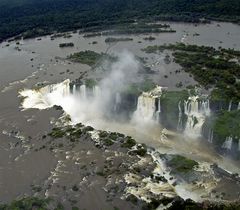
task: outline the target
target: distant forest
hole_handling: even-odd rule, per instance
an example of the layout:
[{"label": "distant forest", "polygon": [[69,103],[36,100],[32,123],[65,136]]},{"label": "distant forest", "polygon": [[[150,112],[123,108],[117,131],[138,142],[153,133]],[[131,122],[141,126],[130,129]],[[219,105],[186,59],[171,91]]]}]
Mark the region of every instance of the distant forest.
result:
[{"label": "distant forest", "polygon": [[0,0],[0,41],[10,37],[18,35],[25,32],[25,38],[48,34],[56,31],[60,32],[84,28],[105,27],[118,24],[124,24],[138,20],[166,20],[192,22],[199,22],[204,17],[208,19],[221,20],[240,23],[240,0]]}]

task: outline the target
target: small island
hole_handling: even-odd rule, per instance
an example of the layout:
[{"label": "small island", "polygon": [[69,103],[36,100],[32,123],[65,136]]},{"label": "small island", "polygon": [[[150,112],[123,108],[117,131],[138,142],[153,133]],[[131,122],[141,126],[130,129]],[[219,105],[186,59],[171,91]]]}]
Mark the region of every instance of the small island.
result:
[{"label": "small island", "polygon": [[70,42],[68,43],[60,43],[59,46],[61,48],[70,47],[74,47],[74,43]]}]

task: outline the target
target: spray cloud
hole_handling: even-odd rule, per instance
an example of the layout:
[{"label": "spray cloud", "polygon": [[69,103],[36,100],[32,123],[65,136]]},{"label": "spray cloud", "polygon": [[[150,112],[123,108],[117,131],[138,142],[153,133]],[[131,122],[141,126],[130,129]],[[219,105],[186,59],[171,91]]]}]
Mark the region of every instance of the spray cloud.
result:
[{"label": "spray cloud", "polygon": [[49,108],[55,105],[61,106],[65,112],[71,116],[73,123],[81,122],[86,124],[90,124],[92,120],[96,121],[98,120],[102,120],[109,110],[112,105],[113,98],[115,98],[118,93],[135,79],[139,68],[139,64],[135,58],[131,53],[127,51],[122,52],[117,54],[118,60],[111,65],[109,70],[109,75],[100,82],[98,86],[94,87],[92,97],[88,97],[86,93],[86,88],[80,88],[81,93],[77,93],[72,95],[69,91],[69,85],[70,81],[67,80],[59,84],[47,86],[38,90],[24,90],[20,92],[20,95],[24,96],[25,98],[23,102],[23,108],[33,108],[44,109]]}]

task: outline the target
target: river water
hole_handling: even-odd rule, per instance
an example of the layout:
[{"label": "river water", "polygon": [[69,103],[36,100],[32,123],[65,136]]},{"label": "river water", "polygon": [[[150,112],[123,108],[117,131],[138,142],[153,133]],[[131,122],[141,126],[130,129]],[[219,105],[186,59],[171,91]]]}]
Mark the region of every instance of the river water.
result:
[{"label": "river water", "polygon": [[[57,160],[47,153],[36,155],[28,154],[28,148],[31,143],[30,139],[38,138],[49,130],[52,121],[59,118],[59,113],[54,110],[44,110],[30,109],[22,112],[21,104],[22,100],[19,96],[19,90],[26,88],[32,89],[38,83],[51,84],[58,83],[66,79],[75,79],[84,73],[86,78],[93,78],[100,79],[105,77],[109,72],[93,72],[88,65],[77,64],[60,59],[72,53],[85,50],[92,50],[98,52],[116,53],[117,52],[128,51],[135,55],[147,58],[147,65],[151,67],[155,73],[145,76],[161,86],[166,87],[171,90],[176,90],[176,84],[182,82],[184,87],[188,85],[197,83],[188,74],[182,71],[178,74],[174,73],[181,67],[173,62],[169,64],[164,63],[164,58],[167,52],[159,55],[151,54],[146,54],[140,50],[150,45],[160,45],[166,43],[170,43],[181,42],[190,44],[205,45],[216,47],[231,48],[240,50],[240,26],[234,24],[213,22],[212,24],[200,25],[177,23],[170,23],[171,27],[177,31],[176,33],[151,34],[157,39],[150,42],[142,39],[148,35],[127,36],[133,38],[133,41],[110,44],[105,43],[106,36],[88,38],[84,38],[82,34],[74,33],[70,39],[60,38],[51,41],[50,36],[41,37],[41,40],[36,39],[22,40],[19,45],[14,42],[10,42],[8,47],[6,42],[0,43],[0,141],[0,183],[1,189],[0,196],[2,201],[8,201],[24,193],[30,193],[29,180],[34,180],[40,182],[47,178],[50,170],[54,169]],[[217,154],[214,149],[202,143],[197,139],[191,139],[177,133],[169,131],[171,141],[161,139],[162,129],[159,125],[152,125],[143,129],[138,129],[133,125],[99,119],[95,119],[87,123],[99,129],[122,132],[135,138],[139,142],[144,143],[162,153],[179,154],[183,154],[200,162],[209,164],[216,163],[224,169],[233,173],[240,173],[239,163]],[[230,200],[238,198],[239,186],[234,183],[230,183],[225,182],[218,187],[221,192],[225,188]],[[21,134],[27,140],[25,146],[12,149],[11,145],[16,144],[17,139],[21,139]],[[72,48],[59,49],[59,44],[63,42],[73,42],[75,46]],[[190,189],[190,193],[186,193],[187,198],[191,193]],[[94,40],[98,44],[91,44]],[[18,46],[20,51],[14,48]]]}]

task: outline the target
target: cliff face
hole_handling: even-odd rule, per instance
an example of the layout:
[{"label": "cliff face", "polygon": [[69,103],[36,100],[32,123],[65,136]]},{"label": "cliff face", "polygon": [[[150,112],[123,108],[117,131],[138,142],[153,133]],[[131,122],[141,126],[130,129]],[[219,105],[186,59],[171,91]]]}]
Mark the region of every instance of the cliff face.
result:
[{"label": "cliff face", "polygon": [[[202,138],[211,143],[221,153],[227,153],[237,158],[240,158],[240,103],[229,100],[230,101],[209,98],[209,96],[198,93],[185,90],[181,91],[166,91],[159,86],[147,92],[138,95],[133,93],[123,92],[118,92],[111,95],[108,102],[101,115],[109,119],[122,120],[126,120],[139,123],[160,123],[162,127],[180,132],[187,138]],[[69,102],[66,97],[73,96],[77,99],[80,99],[79,103],[86,103],[87,107],[96,100],[99,102],[94,109],[99,109],[104,96],[100,87],[96,86],[89,87],[83,84],[70,83],[70,80],[65,80],[64,82],[34,90],[24,90],[19,93],[24,97],[23,108],[35,108],[44,109],[52,107],[54,105],[64,106],[68,107]],[[84,112],[89,109],[87,108]]]},{"label": "cliff face", "polygon": [[211,117],[207,118],[205,122],[202,130],[202,134],[209,142],[213,143],[217,150],[221,151],[219,152],[229,153],[238,158],[240,157],[240,123],[239,125],[240,119],[240,110],[238,109],[232,110],[227,109],[227,110],[222,109],[214,112],[214,109]]},{"label": "cliff face", "polygon": [[[157,88],[139,95],[124,92],[115,94],[111,100],[111,107],[109,111],[109,117],[119,119],[119,117],[130,120],[160,123],[163,127],[183,133],[186,137],[197,138],[201,138],[201,137],[210,143],[221,153],[227,153],[237,158],[240,158],[240,103],[236,101],[217,99],[202,94],[196,90],[168,91],[164,90],[160,87],[155,87]],[[76,88],[75,91],[82,92],[82,88]],[[89,88],[83,90],[89,94]],[[90,88],[95,92],[96,87]]]},{"label": "cliff face", "polygon": [[[153,117],[155,117],[155,121],[159,122],[165,128],[182,132],[187,137],[199,138],[203,137],[217,149],[220,153],[227,153],[237,158],[240,158],[240,107],[240,103],[235,101],[217,100],[212,99],[205,95],[197,94],[193,95],[187,91],[170,92],[165,91],[158,99],[154,99],[156,104],[152,103],[154,112]],[[135,108],[139,110],[139,107]]]}]

